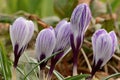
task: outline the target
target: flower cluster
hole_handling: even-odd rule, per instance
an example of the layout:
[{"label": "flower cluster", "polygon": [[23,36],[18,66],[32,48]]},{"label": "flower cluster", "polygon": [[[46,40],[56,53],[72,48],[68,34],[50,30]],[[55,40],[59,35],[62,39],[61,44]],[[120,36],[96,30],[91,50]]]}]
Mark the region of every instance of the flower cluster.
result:
[{"label": "flower cluster", "polygon": [[[77,75],[77,57],[80,49],[84,40],[84,36],[92,17],[91,14],[91,12],[89,7],[87,4],[83,3],[83,4],[78,5],[74,10],[71,16],[70,22],[63,20],[58,23],[54,29],[52,26],[51,26],[40,31],[36,39],[35,48],[37,61],[39,62],[46,58],[50,57],[53,54],[57,52],[59,52],[60,53],[51,58],[51,62],[50,69],[47,76],[47,80],[50,80],[54,69],[57,62],[61,60],[72,48],[73,56],[73,75]],[[92,69],[91,76],[92,77],[98,69],[104,66],[110,59],[115,51],[117,44],[117,40],[116,35],[114,31],[112,31],[108,33],[103,29],[100,29],[95,32],[92,37],[93,55],[93,65]],[[15,58],[14,63],[14,67],[16,68],[20,57],[26,48],[33,35],[34,31],[34,26],[33,22],[25,19],[21,17],[20,17],[15,20],[15,22],[10,27],[10,35],[13,47],[14,55]],[[40,70],[44,70],[46,66],[48,61],[44,61],[38,66],[40,66]]]}]

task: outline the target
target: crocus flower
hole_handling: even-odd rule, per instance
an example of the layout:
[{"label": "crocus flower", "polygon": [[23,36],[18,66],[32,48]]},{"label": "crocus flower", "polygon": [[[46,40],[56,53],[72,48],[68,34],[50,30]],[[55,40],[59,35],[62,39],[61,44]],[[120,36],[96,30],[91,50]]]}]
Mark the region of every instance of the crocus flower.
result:
[{"label": "crocus flower", "polygon": [[103,29],[100,29],[98,30],[93,34],[92,39],[93,53],[94,53],[93,56],[93,63],[94,61],[91,74],[93,76],[97,70],[105,65],[111,58],[115,51],[117,44],[117,39],[116,35],[114,31],[112,31],[108,33]]},{"label": "crocus flower", "polygon": [[31,39],[33,35],[34,31],[34,23],[32,21],[24,19],[23,17],[21,17],[17,18],[14,22],[13,25],[10,26],[10,36],[12,43],[14,54],[14,59],[15,57],[14,62],[14,67],[16,68],[17,67],[18,61],[21,55],[24,51],[27,46],[27,45]]},{"label": "crocus flower", "polygon": [[64,20],[60,21],[57,25],[55,29],[56,37],[56,45],[54,49],[53,53],[60,51],[61,51],[61,52],[52,58],[51,61],[50,72],[49,70],[48,77],[49,79],[48,80],[52,79],[51,78],[51,76],[55,67],[56,63],[70,51],[70,37],[71,31],[70,26],[70,22],[65,21],[67,20]]},{"label": "crocus flower", "polygon": [[[63,20],[59,22],[56,27],[55,30],[56,34],[55,32],[56,36],[56,45],[53,52],[56,52],[61,50],[62,52],[63,50],[63,55],[60,56],[60,58],[66,55],[70,50],[70,37],[71,31],[70,26],[70,22],[65,21],[67,20]],[[59,60],[59,59],[58,58],[58,60]],[[56,60],[55,59],[55,61],[56,61]]]},{"label": "crocus flower", "polygon": [[[48,28],[41,30],[37,37],[36,42],[35,48],[36,50],[36,55],[38,62],[41,61],[46,58],[50,57],[52,53],[54,48],[55,48],[56,41],[54,29],[51,27],[49,28]],[[41,64],[40,63],[40,68],[41,70],[45,68],[47,62],[48,61],[44,62]]]},{"label": "crocus flower", "polygon": [[91,17],[91,12],[88,5],[84,3],[80,4],[74,9],[74,10],[72,14],[70,22],[71,22],[70,26],[71,25],[72,34],[70,36],[71,45],[73,53],[73,75],[77,75],[77,58],[79,51],[79,50],[81,47],[84,39],[84,35],[87,28],[88,28],[88,24],[90,23]]}]

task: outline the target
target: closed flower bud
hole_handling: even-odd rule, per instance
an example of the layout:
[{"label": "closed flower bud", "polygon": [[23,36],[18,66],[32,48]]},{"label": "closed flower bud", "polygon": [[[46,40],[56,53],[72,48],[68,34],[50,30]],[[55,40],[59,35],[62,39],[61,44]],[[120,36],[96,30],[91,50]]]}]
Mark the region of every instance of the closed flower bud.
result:
[{"label": "closed flower bud", "polygon": [[117,44],[117,39],[116,35],[114,31],[112,31],[108,33],[103,29],[99,29],[101,30],[97,30],[93,35],[92,38],[93,52],[94,53],[93,56],[93,60],[94,64],[93,62],[93,67],[91,75],[93,76],[97,70],[105,65],[111,58],[115,51]]},{"label": "closed flower bud", "polygon": [[[37,37],[36,42],[35,49],[36,47],[36,55],[38,62],[41,61],[46,58],[50,57],[52,53],[54,48],[55,48],[56,41],[54,29],[52,27],[44,29],[41,31],[40,32]],[[47,62],[42,62],[44,63],[40,64],[40,68],[43,69],[45,68],[43,67],[45,67]]]},{"label": "closed flower bud", "polygon": [[56,34],[55,32],[56,36],[56,45],[54,49],[53,53],[60,51],[61,51],[59,54],[54,57],[52,63],[55,63],[55,65],[57,61],[61,58],[65,56],[70,50],[70,37],[71,31],[70,26],[70,22],[65,21],[67,20],[63,20],[59,22],[56,27],[55,30]]},{"label": "closed flower bud", "polygon": [[71,46],[73,53],[73,75],[77,75],[77,58],[79,51],[79,50],[81,47],[84,39],[84,35],[86,31],[87,27],[88,29],[88,23],[89,25],[92,15],[91,17],[91,12],[89,6],[87,4],[83,3],[81,4],[79,4],[74,10],[71,16],[70,23],[71,28],[72,32],[70,36],[70,40]]},{"label": "closed flower bud", "polygon": [[[68,52],[70,50],[70,34],[71,34],[71,29],[70,29],[70,22],[67,22],[66,20],[63,20],[59,22],[58,25],[56,26],[55,31],[56,32],[56,46],[55,46],[54,52],[60,51],[59,50],[63,50],[64,53]],[[61,24],[61,23],[63,23]],[[65,54],[64,55],[65,55]]]},{"label": "closed flower bud", "polygon": [[69,50],[70,52],[70,33],[71,35],[70,23],[65,20],[61,20],[63,21],[60,21],[57,25],[55,29],[56,39],[56,45],[54,49],[53,53],[55,53],[59,51],[62,51],[60,53],[54,56],[51,60],[51,64],[50,69],[48,75],[47,79],[48,77],[49,79],[50,80],[51,78],[51,76],[55,67],[56,63],[65,56],[68,52]]},{"label": "closed flower bud", "polygon": [[85,32],[88,27],[89,22],[90,24],[91,16],[91,12],[88,5],[84,3],[80,4],[79,4],[74,10],[72,14],[71,18],[70,22],[71,20],[71,27],[72,33],[74,37],[74,44],[77,49],[77,47],[80,48],[81,44],[80,45],[80,40],[82,44],[83,40],[83,37]]},{"label": "closed flower bud", "polygon": [[22,17],[18,17],[20,18],[17,18],[13,24],[13,25],[10,26],[10,35],[11,39],[14,52],[15,59],[14,62],[14,67],[16,67],[18,62],[19,58],[24,51],[27,45],[31,39],[33,35],[34,31],[34,23],[31,21],[27,20]]}]

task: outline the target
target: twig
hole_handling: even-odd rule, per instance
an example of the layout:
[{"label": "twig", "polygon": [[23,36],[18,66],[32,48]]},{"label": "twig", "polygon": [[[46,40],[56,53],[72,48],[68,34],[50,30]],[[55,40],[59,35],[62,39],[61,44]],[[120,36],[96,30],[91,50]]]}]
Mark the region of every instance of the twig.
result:
[{"label": "twig", "polygon": [[14,15],[6,15],[0,14],[0,22],[7,23],[12,23],[16,18],[20,16],[20,15],[25,17],[31,20],[37,21],[38,25],[43,26],[41,27],[46,28],[50,26],[51,25],[49,25],[41,20],[38,16],[34,14],[30,14],[23,11],[21,11],[19,12]]},{"label": "twig", "polygon": [[113,57],[114,58],[118,60],[119,61],[120,61],[120,57],[114,54]]},{"label": "twig", "polygon": [[112,69],[113,69],[114,72],[118,73],[118,72],[112,65],[108,64],[108,66]]},{"label": "twig", "polygon": [[81,47],[81,51],[84,57],[87,64],[90,71],[90,73],[92,69],[89,61],[88,58],[85,53],[83,49]]},{"label": "twig", "polygon": [[49,27],[49,25],[44,22],[37,16],[33,14],[28,14],[30,15],[26,15],[30,20],[34,20],[37,21],[38,24],[45,28]]},{"label": "twig", "polygon": [[108,66],[106,64],[104,67],[106,73],[108,73]]},{"label": "twig", "polygon": [[92,43],[85,39],[84,38],[84,42],[90,45],[92,45]]}]

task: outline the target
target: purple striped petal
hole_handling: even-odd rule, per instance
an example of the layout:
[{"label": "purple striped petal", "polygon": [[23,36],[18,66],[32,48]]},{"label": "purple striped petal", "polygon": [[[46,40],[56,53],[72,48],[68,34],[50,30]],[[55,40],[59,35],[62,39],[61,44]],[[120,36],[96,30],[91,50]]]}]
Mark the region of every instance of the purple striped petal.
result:
[{"label": "purple striped petal", "polygon": [[[57,27],[55,29],[56,32],[57,30],[56,39],[56,45],[54,51],[55,52],[59,51],[60,50],[65,50],[62,52],[64,52],[62,55],[61,54],[59,58],[61,58],[65,56],[70,50],[70,33],[71,35],[70,23],[64,20],[64,23],[60,25],[59,25],[59,29],[56,29]],[[62,22],[57,23],[60,24]]]},{"label": "purple striped petal", "polygon": [[87,4],[83,3],[81,4],[79,4],[74,10],[72,14],[71,18],[70,22],[71,21],[70,25],[71,27],[72,33],[74,37],[74,44],[76,48],[79,47],[80,49],[81,44],[82,46],[84,35],[85,34],[87,27],[88,29],[88,23],[89,25],[92,15],[91,17],[91,12],[89,6]]},{"label": "purple striped petal", "polygon": [[111,57],[114,52],[116,48],[118,43],[117,44],[117,39],[116,35],[114,31],[112,31],[108,34],[111,36],[112,40],[113,48],[112,47],[113,50],[111,55]]},{"label": "purple striped petal", "polygon": [[[99,60],[99,59],[103,60],[103,64],[102,62],[101,67],[106,64],[108,60],[113,56],[111,56],[112,50],[112,40],[110,36],[108,35],[110,34],[105,34],[101,35],[97,38],[96,43],[96,48],[94,50],[96,53],[93,53],[97,55],[95,57],[95,61],[96,65],[97,63]],[[97,51],[95,51],[95,50],[96,50]]]},{"label": "purple striped petal", "polygon": [[77,45],[77,38],[79,37],[83,37],[87,28],[89,23],[90,23],[91,17],[91,12],[88,5],[84,3],[79,5],[74,9],[74,10],[72,14],[71,18],[70,22],[71,21],[70,25],[71,25],[72,34],[74,35],[74,43],[76,47]]},{"label": "purple striped petal", "polygon": [[[104,29],[100,29],[95,32],[92,37],[92,47],[93,47],[93,49],[95,49],[96,48],[96,41],[98,37],[103,34],[107,34],[107,32]],[[96,50],[93,50],[96,51]],[[96,54],[93,54],[96,55]],[[97,53],[95,52],[95,53]]]},{"label": "purple striped petal", "polygon": [[19,58],[24,51],[27,45],[31,39],[33,35],[34,29],[34,25],[32,21],[29,21],[23,18],[24,17],[20,17],[18,18],[14,21],[13,25],[10,26],[10,36],[13,48],[14,52],[15,59],[14,62],[14,67],[17,67],[17,64],[19,60]]},{"label": "purple striped petal", "polygon": [[62,27],[60,26],[68,23],[66,20],[63,20],[59,22],[56,26],[55,31],[56,36],[58,32],[60,27]]},{"label": "purple striped petal", "polygon": [[102,62],[100,66],[101,67],[105,65],[111,58],[113,54],[114,53],[116,48],[117,42],[116,33],[115,35],[114,31],[112,31],[109,33],[108,33],[103,29],[99,29],[101,30],[97,30],[93,35],[92,38],[93,52],[94,53],[93,56],[94,63],[95,61],[94,67],[97,66],[99,61],[103,61]]},{"label": "purple striped petal", "polygon": [[[70,23],[67,22],[67,23],[62,24],[59,29],[60,30],[57,30],[56,42],[56,46],[54,50],[57,51],[60,49],[63,49],[69,46],[70,48],[70,41],[69,40],[71,31],[70,27]],[[55,30],[56,32],[56,29]]]},{"label": "purple striped petal", "polygon": [[[31,23],[33,24],[31,20],[29,24],[28,22],[29,21],[21,17],[20,17],[18,18],[17,18],[13,24],[13,25],[10,26],[10,35],[13,47],[13,51],[14,49],[16,44],[18,44],[19,47],[18,52],[19,52],[21,48],[28,44],[28,43],[32,37],[34,30],[34,26],[35,25],[31,26],[30,27]],[[30,29],[31,31],[32,32],[29,31]]]},{"label": "purple striped petal", "polygon": [[52,54],[52,53],[56,43],[55,33],[53,28],[51,27],[49,28],[48,28],[41,30],[37,37],[36,42],[35,48],[36,50],[36,56],[39,62],[41,59],[40,60],[41,55],[43,55],[44,54],[46,59],[47,58]]},{"label": "purple striped petal", "polygon": [[28,32],[29,30],[28,34],[28,38],[26,40],[27,45],[30,40],[31,40],[33,33],[34,35],[34,23],[31,21],[26,21],[27,25],[29,28]]}]

